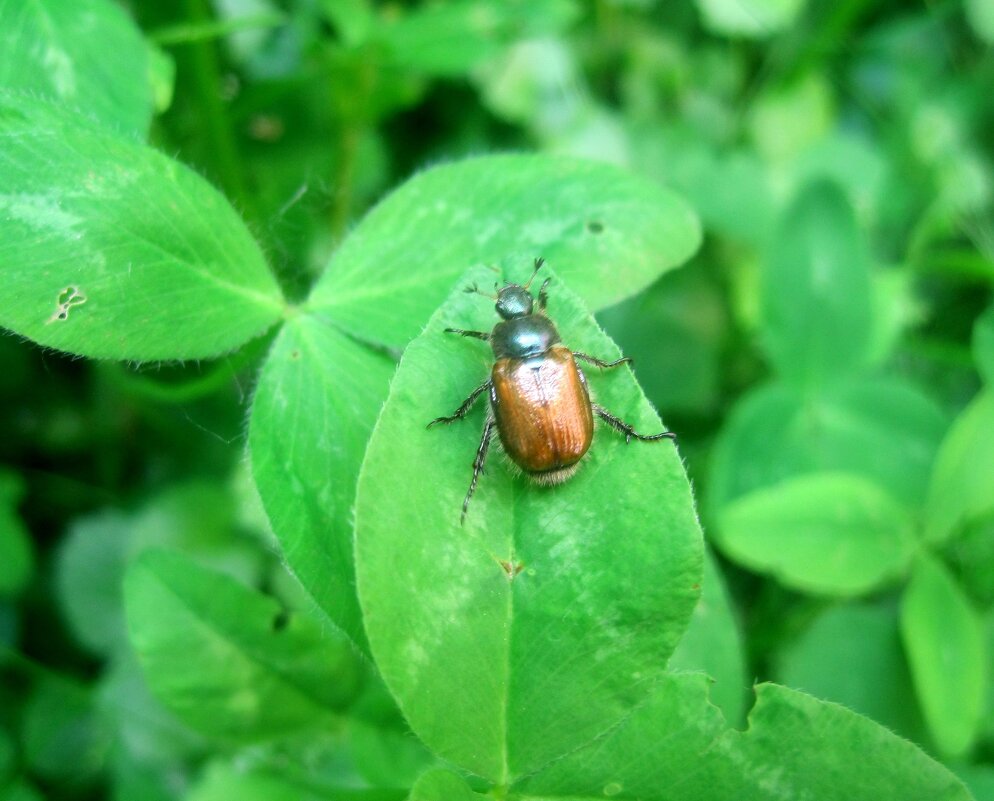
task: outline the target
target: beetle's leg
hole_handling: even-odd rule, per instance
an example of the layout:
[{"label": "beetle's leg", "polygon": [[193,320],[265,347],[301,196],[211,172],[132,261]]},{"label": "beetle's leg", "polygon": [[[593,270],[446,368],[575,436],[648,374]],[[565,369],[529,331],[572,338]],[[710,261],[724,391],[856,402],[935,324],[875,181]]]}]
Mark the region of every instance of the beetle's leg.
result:
[{"label": "beetle's leg", "polygon": [[576,358],[580,359],[601,368],[612,368],[627,363],[633,363],[632,357],[623,357],[611,362],[607,362],[592,356],[579,352],[573,352],[572,355]]},{"label": "beetle's leg", "polygon": [[470,501],[476,489],[480,474],[482,473],[495,424],[494,418],[488,416],[483,432],[476,456],[473,463],[473,473],[469,488],[464,500],[460,519],[460,523],[464,523]]},{"label": "beetle's leg", "polygon": [[492,382],[488,379],[471,393],[454,413],[449,416],[443,416],[435,419],[428,423],[427,428],[431,428],[434,424],[443,423],[447,424],[453,422],[458,419],[463,418],[474,404],[481,394],[488,390]]},{"label": "beetle's leg", "polygon": [[540,311],[544,312],[546,308],[548,300],[548,287],[551,281],[551,278],[546,278],[540,288],[538,295],[538,306]]},{"label": "beetle's leg", "polygon": [[639,433],[629,424],[617,417],[613,415],[605,409],[597,404],[592,404],[593,411],[602,419],[612,427],[624,434],[627,444],[633,438],[645,441],[653,441],[665,438],[675,440],[676,436],[673,432],[665,431],[658,434],[648,435]]},{"label": "beetle's leg", "polygon": [[490,334],[485,332],[476,331],[451,328],[444,329],[446,333],[455,333],[467,337],[472,337],[486,341],[490,341]]}]

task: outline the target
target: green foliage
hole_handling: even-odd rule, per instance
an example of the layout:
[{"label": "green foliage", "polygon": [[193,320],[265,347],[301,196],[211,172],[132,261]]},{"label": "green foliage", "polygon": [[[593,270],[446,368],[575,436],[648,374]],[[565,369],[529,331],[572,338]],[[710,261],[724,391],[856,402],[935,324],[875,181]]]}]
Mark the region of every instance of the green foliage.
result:
[{"label": "green foliage", "polygon": [[259,770],[244,773],[222,764],[208,766],[205,778],[187,797],[192,801],[224,801],[235,798],[251,801],[402,801],[405,793],[398,791],[343,788],[331,790],[316,789],[307,782],[290,780],[273,771]]},{"label": "green foliage", "polygon": [[[335,254],[304,307],[308,312],[324,315],[355,336],[391,347],[401,347],[417,334],[457,277],[474,263],[498,264],[505,269],[529,263],[536,253],[546,258],[594,310],[615,303],[645,287],[663,272],[687,260],[700,245],[700,227],[691,209],[674,193],[605,165],[569,159],[515,155],[483,157],[434,168],[417,175],[373,209]],[[412,261],[429,252],[432,258],[412,275]]]},{"label": "green foliage", "polygon": [[407,801],[477,801],[487,797],[473,792],[462,778],[452,773],[442,770],[435,770],[427,773],[420,777],[413,787]]},{"label": "green foliage", "polygon": [[0,311],[0,324],[45,345],[86,356],[137,360],[208,357],[223,354],[268,329],[283,313],[279,289],[253,239],[225,199],[190,169],[89,119],[26,95],[0,92],[0,210],[0,258],[4,265],[6,301]]},{"label": "green foliage", "polygon": [[21,739],[24,761],[32,772],[50,781],[62,782],[79,787],[92,779],[99,769],[110,744],[110,732],[99,714],[91,691],[74,681],[68,681],[59,677],[48,677],[36,684],[25,706],[21,726]]},{"label": "green foliage", "polygon": [[17,512],[17,504],[23,493],[23,486],[17,474],[0,470],[0,597],[15,595],[24,589],[31,577],[34,559],[33,552],[29,536]]},{"label": "green foliage", "polygon": [[967,19],[977,36],[989,45],[994,43],[994,6],[987,0],[965,0],[964,6]]},{"label": "green foliage", "polygon": [[870,281],[867,259],[852,212],[844,196],[832,183],[815,183],[807,186],[784,214],[770,247],[770,262],[763,275],[764,343],[779,376],[806,389],[825,385],[858,371],[866,361],[871,332]]},{"label": "green foliage", "polygon": [[917,564],[902,603],[901,616],[901,632],[907,649],[911,672],[917,688],[925,718],[941,752],[952,757],[962,756],[976,737],[984,710],[987,664],[983,631],[980,619],[953,579],[941,565],[930,559],[920,559]]},{"label": "green foliage", "polygon": [[947,436],[938,455],[929,491],[928,513],[926,523],[926,536],[930,541],[939,542],[947,539],[965,524],[994,510],[994,394],[988,391],[978,396],[956,421]]},{"label": "green foliage", "polygon": [[989,385],[994,385],[994,306],[992,306],[978,319],[974,327],[973,340],[974,359],[985,382]]},{"label": "green foliage", "polygon": [[720,521],[722,547],[730,555],[755,569],[774,574],[786,585],[803,591],[843,596],[864,593],[904,573],[915,550],[915,539],[910,516],[875,484],[854,474],[825,472],[808,474],[741,497],[725,508]]},{"label": "green foliage", "polygon": [[901,645],[897,610],[886,604],[854,602],[839,605],[826,611],[795,641],[786,646],[778,657],[777,678],[785,684],[819,697],[830,698],[881,723],[911,740],[920,742],[923,738],[922,725],[915,707],[907,702],[912,692],[910,675]]},{"label": "green foliage", "polygon": [[152,93],[146,43],[133,22],[118,5],[108,0],[55,0],[24,2],[17,0],[1,0],[0,5],[0,50],[5,54],[0,63],[0,86],[47,97],[61,105],[73,107],[136,137],[145,137],[152,117]]},{"label": "green foliage", "polygon": [[752,37],[765,37],[789,25],[804,4],[804,0],[714,0],[696,0],[706,26],[716,33],[733,36]]},{"label": "green foliage", "polygon": [[104,511],[76,520],[63,543],[57,560],[56,587],[65,617],[76,639],[92,653],[110,656],[126,639],[121,586],[127,566],[149,548],[164,547],[180,548],[197,557],[199,561],[247,581],[257,580],[261,567],[261,559],[249,542],[233,532],[235,509],[230,493],[218,485],[196,482],[175,486],[132,514]]},{"label": "green foliage", "polygon": [[[969,794],[957,780],[935,763],[921,757],[912,744],[848,710],[775,685],[761,685],[745,732],[728,728],[715,708],[707,706],[705,678],[673,675],[662,682],[651,698],[603,739],[564,758],[520,783],[522,797],[548,799],[589,799],[613,796],[678,801],[732,799],[790,799],[809,791],[824,799],[969,799]],[[868,752],[877,756],[873,761],[864,758]]]},{"label": "green foliage", "polygon": [[722,711],[726,720],[735,726],[744,720],[746,709],[746,690],[748,683],[746,678],[741,636],[733,608],[725,588],[721,572],[712,554],[706,550],[705,555],[701,597],[695,606],[690,622],[668,664],[668,670],[680,672],[704,672],[715,682],[710,689],[710,701]]},{"label": "green foliage", "polygon": [[[576,16],[575,4],[569,0],[533,4],[523,0],[512,0],[496,5],[484,0],[456,0],[448,3],[431,3],[384,21],[370,38],[377,39],[385,45],[393,61],[405,68],[433,76],[456,77],[463,75],[482,61],[497,56],[512,37],[536,35],[558,28]],[[345,13],[337,16],[340,21]]]},{"label": "green foliage", "polygon": [[[135,562],[124,582],[129,634],[152,690],[165,705],[192,728],[229,742],[255,742],[318,724],[331,725],[333,715],[353,696],[360,670],[346,642],[329,638],[306,617],[288,616],[275,601],[260,596],[219,573],[201,568],[185,557],[165,551],[150,551]],[[202,655],[196,662],[190,659],[191,652]]]},{"label": "green foliage", "polygon": [[[994,798],[994,405],[994,272],[991,5],[985,0],[915,6],[764,0],[613,1],[497,0],[236,0],[122,4],[114,0],[0,0],[0,327],[0,525],[0,797],[27,800],[591,801],[595,799],[951,799]],[[549,312],[571,349],[637,362],[611,370],[583,367],[595,400],[646,432],[671,428],[680,439],[631,443],[601,422],[577,475],[558,487],[540,487],[513,470],[496,440],[464,523],[459,519],[489,399],[456,424],[425,429],[486,379],[494,359],[486,343],[444,334],[446,326],[492,329],[491,282],[527,280],[535,257],[548,260]]]},{"label": "green foliage", "polygon": [[946,422],[940,408],[916,387],[886,376],[840,382],[812,398],[780,383],[762,385],[744,396],[732,413],[715,449],[710,486],[709,505],[715,511],[736,498],[751,491],[773,485],[798,474],[823,471],[854,473],[875,482],[894,498],[912,507],[923,502],[935,453],[939,445]]}]

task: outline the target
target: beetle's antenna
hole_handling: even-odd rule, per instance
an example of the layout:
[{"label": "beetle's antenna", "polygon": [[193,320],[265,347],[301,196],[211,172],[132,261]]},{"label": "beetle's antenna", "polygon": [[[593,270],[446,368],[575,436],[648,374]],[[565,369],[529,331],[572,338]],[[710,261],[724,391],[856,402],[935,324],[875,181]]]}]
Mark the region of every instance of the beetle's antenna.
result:
[{"label": "beetle's antenna", "polygon": [[532,275],[524,286],[524,289],[528,290],[538,272],[545,263],[545,258],[539,257],[534,260],[534,266]]},{"label": "beetle's antenna", "polygon": [[463,291],[468,294],[478,294],[482,296],[497,301],[497,294],[491,295],[481,291],[475,283],[473,285],[465,287]]}]

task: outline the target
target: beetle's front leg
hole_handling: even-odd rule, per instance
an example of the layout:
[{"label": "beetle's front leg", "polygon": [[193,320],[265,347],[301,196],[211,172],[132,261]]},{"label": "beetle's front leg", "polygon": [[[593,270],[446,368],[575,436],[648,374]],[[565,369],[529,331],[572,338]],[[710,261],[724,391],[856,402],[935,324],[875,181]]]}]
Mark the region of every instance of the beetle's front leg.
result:
[{"label": "beetle's front leg", "polygon": [[629,424],[612,414],[602,407],[597,404],[592,404],[593,411],[602,419],[612,427],[624,434],[627,444],[633,438],[644,441],[653,441],[666,438],[676,440],[676,433],[665,431],[657,434],[649,435],[639,433]]},{"label": "beetle's front leg", "polygon": [[494,418],[488,416],[483,432],[476,456],[473,463],[473,473],[469,488],[465,497],[462,508],[462,513],[460,519],[461,524],[464,522],[470,501],[476,489],[480,474],[482,473],[493,432],[495,425]]},{"label": "beetle's front leg", "polygon": [[548,300],[548,287],[551,281],[551,278],[546,278],[541,285],[538,295],[538,306],[540,311],[544,312],[546,308]]},{"label": "beetle's front leg", "polygon": [[435,424],[442,423],[447,424],[464,417],[468,412],[480,396],[489,389],[492,382],[488,379],[468,396],[460,406],[452,415],[439,417],[428,423],[427,428],[431,428]]},{"label": "beetle's front leg", "polygon": [[443,330],[447,333],[455,333],[467,337],[475,338],[489,342],[491,337],[489,333],[485,332],[452,328],[447,328]]},{"label": "beetle's front leg", "polygon": [[571,353],[574,357],[594,365],[600,368],[612,368],[627,363],[633,363],[632,357],[623,357],[611,362],[607,362],[583,353],[575,351]]}]

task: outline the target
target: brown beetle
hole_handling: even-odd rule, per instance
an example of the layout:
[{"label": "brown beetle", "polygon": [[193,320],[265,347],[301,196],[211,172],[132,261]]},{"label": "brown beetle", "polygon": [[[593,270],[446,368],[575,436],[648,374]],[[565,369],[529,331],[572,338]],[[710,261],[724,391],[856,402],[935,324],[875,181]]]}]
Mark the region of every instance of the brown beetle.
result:
[{"label": "brown beetle", "polygon": [[537,299],[538,311],[534,310],[535,300],[528,289],[545,260],[535,259],[533,274],[525,285],[507,284],[493,296],[484,295],[474,286],[465,290],[494,298],[496,311],[502,319],[490,333],[448,328],[446,332],[479,339],[490,343],[495,359],[490,378],[474,390],[452,415],[437,418],[428,424],[449,423],[464,417],[483,393],[489,392],[491,407],[473,466],[472,478],[463,504],[462,515],[463,520],[484,465],[495,426],[505,452],[530,478],[544,484],[561,484],[573,475],[591,444],[595,414],[624,435],[627,443],[633,438],[650,441],[676,437],[672,432],[647,435],[635,431],[633,427],[590,400],[586,378],[574,359],[579,359],[601,368],[610,368],[632,361],[627,357],[607,362],[562,346],[556,327],[546,315],[548,279],[541,286]]}]

